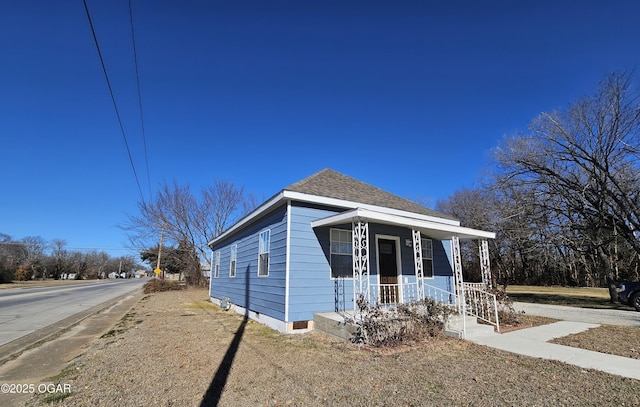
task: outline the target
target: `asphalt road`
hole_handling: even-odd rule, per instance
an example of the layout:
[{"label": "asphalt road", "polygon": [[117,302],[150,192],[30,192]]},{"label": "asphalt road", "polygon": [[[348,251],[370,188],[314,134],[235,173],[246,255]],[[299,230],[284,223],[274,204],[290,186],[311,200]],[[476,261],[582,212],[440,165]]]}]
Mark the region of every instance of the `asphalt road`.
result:
[{"label": "asphalt road", "polygon": [[93,283],[26,289],[8,289],[0,291],[0,346],[15,340],[52,324],[109,300],[140,288],[148,279],[129,279],[101,281]]}]

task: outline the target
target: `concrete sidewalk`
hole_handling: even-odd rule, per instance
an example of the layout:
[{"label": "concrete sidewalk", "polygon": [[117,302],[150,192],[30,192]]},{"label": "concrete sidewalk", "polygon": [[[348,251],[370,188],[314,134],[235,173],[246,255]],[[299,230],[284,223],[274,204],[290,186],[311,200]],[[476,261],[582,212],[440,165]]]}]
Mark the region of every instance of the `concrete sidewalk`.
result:
[{"label": "concrete sidewalk", "polygon": [[495,333],[476,337],[468,337],[467,339],[475,343],[518,354],[546,359],[555,360],[582,367],[586,369],[593,369],[633,379],[640,380],[640,360],[634,359],[549,343],[547,341],[572,334],[581,332],[600,325],[591,323],[567,321],[560,321],[551,324],[518,330],[502,334]]},{"label": "concrete sidewalk", "polygon": [[519,312],[525,312],[526,314],[542,316],[556,319],[579,322],[625,326],[640,327],[640,312],[630,310],[581,308],[565,306],[518,302],[514,302],[514,309]]},{"label": "concrete sidewalk", "polygon": [[[0,383],[15,384],[40,384],[53,382],[50,378],[58,374],[76,357],[83,353],[92,341],[112,328],[143,296],[142,290],[139,289],[106,302],[21,338],[0,347],[0,352],[8,352],[0,358]],[[28,393],[18,394],[0,394],[0,405],[5,406],[24,405],[32,395]]]}]

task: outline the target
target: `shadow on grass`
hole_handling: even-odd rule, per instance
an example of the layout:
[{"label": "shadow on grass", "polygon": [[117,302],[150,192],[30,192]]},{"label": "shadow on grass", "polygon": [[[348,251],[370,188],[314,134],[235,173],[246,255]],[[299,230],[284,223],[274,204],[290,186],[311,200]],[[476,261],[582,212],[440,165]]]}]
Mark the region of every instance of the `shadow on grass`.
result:
[{"label": "shadow on grass", "polygon": [[251,270],[249,264],[245,270],[245,314],[241,323],[235,333],[234,337],[225,354],[209,386],[200,403],[200,407],[204,407],[217,406],[226,385],[227,380],[231,371],[232,366],[247,325],[249,319],[250,301],[250,283],[249,274]]},{"label": "shadow on grass", "polygon": [[605,309],[633,310],[634,309],[625,305],[611,303],[608,299],[590,297],[586,296],[567,296],[552,294],[530,293],[508,293],[509,298],[517,302],[537,303],[544,304],[568,306],[582,308]]},{"label": "shadow on grass", "polygon": [[233,340],[229,346],[204,396],[200,405],[202,407],[217,406],[219,402],[226,383],[236,354],[246,327],[249,318],[245,315],[234,336]]}]

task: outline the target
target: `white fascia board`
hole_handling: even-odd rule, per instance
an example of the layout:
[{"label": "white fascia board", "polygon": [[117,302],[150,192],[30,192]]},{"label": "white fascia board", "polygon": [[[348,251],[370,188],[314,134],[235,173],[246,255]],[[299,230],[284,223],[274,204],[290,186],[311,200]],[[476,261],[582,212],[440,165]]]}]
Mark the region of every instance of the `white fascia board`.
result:
[{"label": "white fascia board", "polygon": [[275,206],[286,200],[290,200],[353,209],[359,208],[368,209],[376,212],[418,219],[427,221],[455,226],[460,226],[460,221],[447,219],[400,210],[338,199],[284,190],[279,193],[261,205],[255,210],[243,218],[227,230],[217,237],[211,240],[207,245],[211,246],[224,239],[237,230],[250,223]]},{"label": "white fascia board", "polygon": [[442,240],[452,236],[457,236],[464,239],[495,239],[495,233],[458,226],[423,220],[410,217],[400,216],[368,210],[363,208],[356,209],[311,222],[312,228],[324,226],[328,226],[346,223],[358,218],[379,223],[409,227],[421,230],[433,232]]},{"label": "white fascia board", "polygon": [[284,201],[284,195],[282,191],[261,205],[253,211],[240,220],[227,230],[209,242],[208,246],[214,245],[218,242],[222,240],[235,231],[250,223],[252,221],[278,204],[282,201]]},{"label": "white fascia board", "polygon": [[312,221],[311,222],[311,226],[312,228],[328,226],[336,225],[346,223],[350,223],[354,219],[360,217],[365,218],[364,214],[361,208],[356,208],[356,209],[329,216],[328,217]]},{"label": "white fascia board", "polygon": [[291,202],[289,199],[287,202],[286,236],[286,240],[285,269],[285,316],[284,320],[287,321],[289,320],[289,307],[290,303],[289,299],[290,287],[290,259],[291,255],[290,251],[291,245]]},{"label": "white fascia board", "polygon": [[357,202],[338,199],[289,191],[284,191],[285,198],[288,198],[293,200],[334,206],[354,209],[359,208],[368,209],[377,212],[409,217],[422,220],[440,223],[458,226],[461,225],[459,221],[432,216],[401,210],[391,208],[365,204]]}]

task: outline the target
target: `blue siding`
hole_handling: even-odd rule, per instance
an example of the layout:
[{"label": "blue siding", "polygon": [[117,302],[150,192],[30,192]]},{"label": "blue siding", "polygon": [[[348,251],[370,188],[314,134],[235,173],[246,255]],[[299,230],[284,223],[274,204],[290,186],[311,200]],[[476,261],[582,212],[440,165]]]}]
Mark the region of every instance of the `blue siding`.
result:
[{"label": "blue siding", "polygon": [[290,251],[289,312],[289,321],[312,320],[314,312],[334,311],[334,283],[330,278],[329,247],[329,235],[328,228],[321,228],[315,232],[311,227],[311,221],[333,215],[338,212],[318,207],[300,206],[292,205],[290,233],[291,240]]},{"label": "blue siding", "polygon": [[434,275],[453,275],[453,270],[451,252],[451,245],[450,240],[444,240],[439,242],[437,249],[436,246],[436,241],[434,241]]},{"label": "blue siding", "polygon": [[[376,235],[396,236],[400,238],[401,263],[403,280],[404,282],[404,277],[415,275],[415,269],[413,253],[413,248],[404,244],[407,240],[412,242],[412,236],[411,229],[402,227],[374,224],[369,224],[370,242],[371,245],[376,245]],[[433,251],[434,277],[441,276],[452,276],[452,269],[444,247],[449,247],[438,240],[432,238]],[[373,247],[370,249],[371,263],[371,274],[377,276],[378,272],[377,267],[377,248]],[[431,238],[423,234],[422,238]],[[431,281],[431,279],[427,279],[424,281]]]},{"label": "blue siding", "polygon": [[[214,253],[220,252],[220,278],[212,278],[210,295],[215,298],[228,297],[232,303],[285,322],[311,320],[315,312],[333,311],[338,307],[350,308],[353,300],[353,283],[352,279],[332,280],[330,272],[329,227],[311,229],[311,222],[339,213],[341,209],[295,203],[290,205],[290,242],[287,241],[287,206],[283,205],[254,223],[231,235],[213,248]],[[415,283],[413,248],[404,243],[412,240],[411,230],[407,228],[369,223],[370,255],[369,261],[372,284],[378,282],[376,235],[399,236],[400,246],[402,283]],[[452,290],[452,272],[448,242],[433,241],[434,267],[434,279],[425,279],[425,283],[447,290]],[[269,276],[260,278],[257,274],[259,233],[267,229],[271,229]],[[231,247],[237,243],[236,277],[229,278]],[[285,310],[287,249],[289,243],[289,300],[288,318]],[[351,223],[334,227],[351,230]]]},{"label": "blue siding", "polygon": [[[313,312],[334,311],[336,307],[336,294],[340,297],[341,303],[350,309],[353,299],[353,283],[351,279],[338,281],[330,279],[329,244],[329,227],[311,230],[310,221],[333,215],[334,211],[321,208],[297,206],[292,206],[291,227],[290,288],[289,321],[313,319]],[[378,281],[376,235],[396,236],[400,238],[400,247],[402,283],[415,283],[416,280],[412,247],[406,246],[406,240],[412,241],[411,229],[401,227],[369,223],[369,232],[370,256],[369,261],[372,284]],[[450,291],[453,287],[452,282],[452,271],[442,242],[433,239],[434,269],[434,279],[425,279],[425,283]],[[333,227],[351,230],[351,223]]]},{"label": "blue siding", "polygon": [[[251,310],[284,321],[285,310],[286,254],[286,206],[282,206],[257,222],[234,234],[224,241],[217,244],[213,249],[214,252],[221,251],[220,278],[212,278],[210,295],[215,298],[222,298],[227,297],[233,303]],[[265,277],[257,275],[258,269],[258,251],[259,233],[270,228],[269,275]],[[237,244],[236,277],[229,278],[230,262],[230,252],[232,244]]]}]

